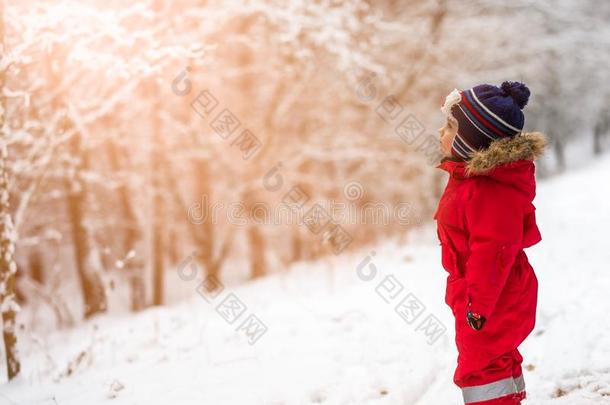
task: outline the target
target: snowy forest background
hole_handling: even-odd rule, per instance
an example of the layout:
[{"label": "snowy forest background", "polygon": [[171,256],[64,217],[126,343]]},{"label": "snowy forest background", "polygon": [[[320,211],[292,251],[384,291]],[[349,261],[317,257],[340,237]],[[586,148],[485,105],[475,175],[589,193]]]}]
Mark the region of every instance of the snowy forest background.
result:
[{"label": "snowy forest background", "polygon": [[[446,178],[435,166],[439,160],[437,128],[444,124],[439,108],[450,90],[509,80],[524,81],[533,92],[526,113],[526,129],[543,131],[550,139],[549,151],[536,165],[539,180],[566,175],[610,150],[610,3],[589,0],[523,1],[470,0],[349,1],[79,0],[4,0],[0,9],[0,114],[2,151],[0,167],[0,262],[6,380],[21,369],[32,370],[28,351],[41,350],[47,334],[73,330],[108,316],[125,317],[155,307],[180,305],[199,294],[190,279],[216,280],[220,285],[210,291],[236,287],[310,263],[333,263],[337,258],[393,239],[405,244],[410,234],[433,223],[432,215]],[[319,233],[297,222],[285,205],[288,191],[296,189],[324,207],[338,227]],[[78,350],[62,364],[47,365],[35,373],[69,377],[85,360]],[[221,214],[209,215],[214,206]]]}]

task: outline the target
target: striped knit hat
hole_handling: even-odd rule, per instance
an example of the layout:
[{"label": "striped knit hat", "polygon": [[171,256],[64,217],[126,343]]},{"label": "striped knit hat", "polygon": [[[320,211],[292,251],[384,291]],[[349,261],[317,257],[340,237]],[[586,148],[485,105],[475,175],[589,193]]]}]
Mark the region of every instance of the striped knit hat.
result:
[{"label": "striped knit hat", "polygon": [[519,134],[524,126],[524,115],[522,111],[529,99],[530,91],[524,83],[504,81],[500,88],[487,84],[481,84],[468,90],[460,91],[456,89],[447,96],[445,103],[441,109],[449,118],[458,122],[458,132],[452,143],[452,155],[459,160],[468,160],[472,152],[487,148],[492,141],[507,137],[513,137]]}]

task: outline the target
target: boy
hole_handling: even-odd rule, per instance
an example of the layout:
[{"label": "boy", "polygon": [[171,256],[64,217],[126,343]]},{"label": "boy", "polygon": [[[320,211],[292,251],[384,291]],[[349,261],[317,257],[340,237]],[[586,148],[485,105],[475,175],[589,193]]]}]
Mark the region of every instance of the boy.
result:
[{"label": "boy", "polygon": [[437,167],[450,173],[449,179],[434,215],[437,225],[437,233],[442,249],[442,265],[448,273],[445,300],[454,314],[458,355],[453,381],[462,391],[465,404],[485,405],[520,404],[526,395],[521,366],[523,359],[517,348],[535,327],[538,281],[523,249],[538,243],[542,239],[535,218],[534,196],[536,188],[534,160],[541,156],[547,143],[546,137],[540,132],[523,133],[524,119],[523,110],[531,93],[523,83],[505,81],[500,87],[484,84],[463,91],[455,90],[447,97],[442,109],[447,118],[445,126],[439,129],[443,158]]}]

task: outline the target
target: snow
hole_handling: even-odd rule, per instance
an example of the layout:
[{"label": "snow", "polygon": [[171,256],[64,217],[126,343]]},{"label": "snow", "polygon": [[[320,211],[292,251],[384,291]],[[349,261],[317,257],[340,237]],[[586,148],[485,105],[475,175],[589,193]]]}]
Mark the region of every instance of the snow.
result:
[{"label": "snow", "polygon": [[[394,241],[314,263],[300,263],[287,272],[241,286],[228,286],[210,303],[196,293],[197,281],[180,281],[192,288],[192,298],[176,306],[150,309],[136,315],[105,315],[64,331],[20,331],[23,374],[0,388],[0,404],[49,404],[70,405],[93,404],[287,404],[462,404],[460,390],[451,383],[457,354],[454,346],[453,319],[444,301],[445,272],[440,265],[440,253],[434,225],[430,223],[409,236],[405,244]],[[526,251],[539,279],[539,308],[535,331],[520,348],[524,358],[524,369],[528,398],[523,404],[610,404],[610,323],[607,316],[610,285],[610,253],[604,236],[610,223],[610,211],[607,207],[608,188],[602,188],[610,171],[610,156],[604,156],[590,165],[537,184],[536,211],[543,241]],[[214,307],[232,292],[246,307],[245,314],[231,325],[226,322]],[[396,304],[411,292],[425,307],[419,317],[409,325],[395,311]],[[269,328],[253,345],[244,333],[236,330],[248,314],[254,314]],[[418,326],[427,315],[435,316],[448,330],[433,343]],[[403,287],[388,304],[382,283],[389,274]],[[366,272],[374,277],[369,282],[361,275]]]}]

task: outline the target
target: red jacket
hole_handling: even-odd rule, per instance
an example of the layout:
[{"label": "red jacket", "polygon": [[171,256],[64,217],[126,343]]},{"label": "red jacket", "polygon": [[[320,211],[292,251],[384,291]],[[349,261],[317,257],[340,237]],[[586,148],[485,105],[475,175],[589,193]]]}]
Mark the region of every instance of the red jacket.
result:
[{"label": "red jacket", "polygon": [[471,312],[481,314],[489,320],[493,317],[496,306],[518,255],[522,250],[539,242],[541,237],[535,218],[535,208],[532,203],[536,192],[534,160],[541,154],[546,144],[546,137],[537,131],[494,142],[490,148],[476,152],[467,162],[443,159],[437,167],[448,172],[450,176],[435,213],[438,236],[442,249],[442,265],[449,274],[447,280],[446,303],[456,312],[457,289],[452,287],[453,281],[461,281],[465,284],[466,300],[460,304],[459,311],[466,310],[463,306],[470,303]]}]

